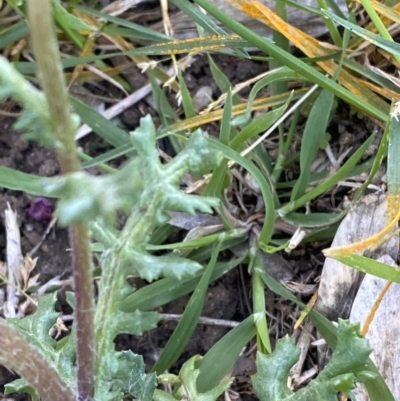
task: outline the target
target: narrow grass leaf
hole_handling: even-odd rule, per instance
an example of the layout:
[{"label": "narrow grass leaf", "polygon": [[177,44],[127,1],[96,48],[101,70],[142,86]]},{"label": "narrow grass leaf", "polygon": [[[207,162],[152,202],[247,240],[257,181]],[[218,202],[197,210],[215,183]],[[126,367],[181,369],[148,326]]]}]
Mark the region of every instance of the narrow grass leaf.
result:
[{"label": "narrow grass leaf", "polygon": [[344,264],[360,271],[366,273],[376,276],[395,283],[400,284],[400,271],[396,269],[389,265],[383,263],[360,255],[352,254],[344,255],[336,255],[332,257],[334,259]]},{"label": "narrow grass leaf", "polygon": [[291,212],[283,217],[284,221],[290,224],[295,226],[299,226],[305,228],[317,228],[324,227],[329,225],[334,224],[339,221],[344,217],[348,210],[340,213],[315,213],[307,214]]},{"label": "narrow grass leaf", "polygon": [[52,2],[54,9],[54,16],[57,21],[62,22],[62,24],[70,29],[78,31],[93,31],[97,28],[88,24],[81,19],[71,14],[60,4],[59,0],[53,0]]},{"label": "narrow grass leaf", "polygon": [[[187,294],[194,291],[204,272],[203,270],[190,277],[188,277],[181,280],[177,280],[173,278],[163,278],[136,291],[121,302],[120,307],[121,310],[127,312],[131,312],[135,310],[150,311],[155,309]],[[214,281],[221,277],[228,272],[236,267],[243,262],[243,257],[226,262],[217,263],[211,275],[210,282]]]},{"label": "narrow grass leaf", "polygon": [[[222,233],[218,233],[190,240],[180,242],[171,244],[155,245],[147,245],[145,249],[154,251],[157,250],[182,250],[195,249],[207,245],[214,243],[219,237]],[[221,240],[223,242],[228,239],[237,237],[241,237],[245,235],[246,231],[242,229],[236,229],[229,232],[229,236],[227,236]]]},{"label": "narrow grass leaf", "polygon": [[[176,328],[170,337],[159,358],[151,370],[160,374],[171,367],[172,364],[178,360],[190,339],[197,325],[204,303],[209,284],[216,261],[220,251],[221,241],[217,241],[214,248],[211,259],[205,270],[203,275],[190,299],[180,320]],[[222,240],[223,234],[220,237]]]},{"label": "narrow grass leaf", "polygon": [[29,29],[26,20],[21,20],[12,24],[10,27],[2,31],[0,35],[0,49],[4,49],[7,46],[18,41],[29,33]]},{"label": "narrow grass leaf", "polygon": [[244,114],[235,118],[232,123],[235,125],[241,125],[246,123],[250,120],[251,114],[252,105],[255,98],[261,89],[274,82],[277,82],[303,79],[303,76],[286,67],[283,67],[258,81],[252,88],[247,101],[247,106],[246,110]]},{"label": "narrow grass leaf", "polygon": [[222,115],[220,131],[219,139],[222,144],[227,145],[229,144],[231,131],[231,127],[232,105],[232,93],[229,89],[223,110],[223,114]]},{"label": "narrow grass leaf", "polygon": [[389,139],[388,150],[387,171],[388,193],[388,209],[389,219],[393,219],[397,214],[400,209],[400,160],[399,162],[400,154],[400,137],[399,104],[397,103],[393,106],[392,113],[392,117],[389,126]]},{"label": "narrow grass leaf", "polygon": [[196,114],[191,95],[188,89],[185,81],[181,72],[179,72],[178,77],[179,82],[180,86],[180,93],[183,107],[186,119],[189,118],[194,117]]},{"label": "narrow grass leaf", "polygon": [[323,90],[318,96],[311,109],[302,137],[300,155],[300,165],[301,173],[292,192],[291,201],[295,200],[304,194],[309,183],[310,178],[311,166],[318,151],[324,140],[334,100],[334,96],[330,91]]},{"label": "narrow grass leaf", "polygon": [[262,279],[253,267],[262,268],[264,267],[264,260],[261,251],[257,250],[253,258],[250,263],[251,273],[252,271],[252,283],[253,305],[253,312],[257,317],[256,322],[258,351],[265,353],[270,353],[272,352],[268,329],[268,325],[266,317],[265,285]]},{"label": "narrow grass leaf", "polygon": [[96,166],[105,163],[114,159],[125,155],[133,152],[134,148],[132,144],[127,143],[124,145],[118,146],[118,147],[109,151],[102,153],[102,154],[82,163],[82,168],[87,168]]},{"label": "narrow grass leaf", "polygon": [[104,117],[98,112],[83,102],[71,96],[69,98],[74,110],[86,124],[90,126],[90,128],[107,142],[116,147],[122,146],[131,143],[129,136],[127,133],[108,120]]},{"label": "narrow grass leaf", "polygon": [[381,48],[387,51],[391,54],[398,56],[400,55],[400,44],[383,38],[379,35],[371,32],[337,16],[330,12],[323,9],[322,13],[347,29],[364,39],[380,48]]},{"label": "narrow grass leaf", "polygon": [[[209,259],[211,257],[212,249],[212,245],[209,245],[204,247],[193,250],[188,254],[188,258],[189,258],[200,263],[204,261]],[[247,240],[247,236],[242,236],[244,237],[231,238],[224,242],[221,248],[221,251],[228,249],[228,250],[243,243],[243,242]]]},{"label": "narrow grass leaf", "polygon": [[[399,11],[398,11],[391,6],[379,2],[375,0],[369,0],[369,2],[371,6],[377,12],[381,15],[385,17],[398,24],[400,24],[400,15]],[[359,0],[355,0],[356,2],[361,3],[361,1]]]},{"label": "narrow grass leaf", "polygon": [[251,315],[230,331],[211,348],[200,362],[199,367],[200,372],[197,381],[197,387],[199,392],[206,392],[217,386],[224,377],[230,372],[243,349],[256,334],[255,315]]},{"label": "narrow grass leaf", "polygon": [[[373,163],[370,170],[367,180],[363,184],[355,193],[353,199],[353,204],[357,201],[367,188],[368,186],[373,180],[376,174],[379,170],[388,152],[389,141],[390,135],[391,120],[390,119],[386,126],[382,138],[375,156],[373,159]],[[391,180],[390,175],[390,170],[389,168],[387,173],[388,177],[388,184]],[[388,155],[388,166],[390,166],[390,155]],[[388,209],[391,210],[390,200]],[[398,166],[397,162],[394,166]],[[389,186],[389,194],[390,192],[390,184]],[[397,155],[394,156],[397,157]]]},{"label": "narrow grass leaf", "polygon": [[27,193],[38,196],[46,196],[45,186],[47,182],[52,182],[52,179],[40,177],[32,174],[29,174],[3,166],[0,166],[0,185],[1,187],[13,190],[26,192]]},{"label": "narrow grass leaf", "polygon": [[193,52],[216,51],[228,48],[231,49],[240,48],[249,46],[249,43],[236,35],[211,35],[213,36],[198,37],[181,40],[175,40],[135,49],[124,52],[127,55],[174,55]]},{"label": "narrow grass leaf", "polygon": [[[171,40],[171,37],[148,28],[142,25],[134,23],[130,21],[110,15],[86,6],[78,5],[74,8],[83,11],[88,14],[95,16],[102,20],[114,23],[118,26],[124,27],[128,29],[131,33],[131,37],[136,37],[134,38],[145,40],[158,42]],[[108,29],[112,28],[111,26],[107,26],[103,28],[103,32],[107,33]]]}]

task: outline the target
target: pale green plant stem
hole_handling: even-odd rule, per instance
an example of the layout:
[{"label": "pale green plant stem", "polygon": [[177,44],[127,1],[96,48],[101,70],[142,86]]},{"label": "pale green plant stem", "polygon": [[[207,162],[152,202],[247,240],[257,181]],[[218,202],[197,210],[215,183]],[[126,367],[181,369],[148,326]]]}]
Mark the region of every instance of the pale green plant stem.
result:
[{"label": "pale green plant stem", "polygon": [[[375,10],[372,6],[369,0],[360,0],[363,6],[374,24],[378,30],[378,31],[383,38],[388,40],[394,42],[394,41],[391,35]],[[392,55],[399,64],[400,62],[400,56],[396,55]]]},{"label": "pale green plant stem", "polygon": [[[51,2],[47,0],[28,0],[28,7],[32,44],[38,67],[40,84],[46,96],[54,135],[56,139],[58,158],[63,174],[81,170],[74,138],[75,130],[74,123],[70,110],[64,77],[61,66],[58,45],[53,22]],[[94,295],[92,275],[91,256],[88,229],[86,225],[77,224],[70,227],[69,232],[73,258],[73,273],[76,299],[77,351],[77,376],[78,400],[87,401],[93,397],[94,387],[94,376],[93,372],[95,357],[93,340],[94,336],[93,324],[94,312]]]}]

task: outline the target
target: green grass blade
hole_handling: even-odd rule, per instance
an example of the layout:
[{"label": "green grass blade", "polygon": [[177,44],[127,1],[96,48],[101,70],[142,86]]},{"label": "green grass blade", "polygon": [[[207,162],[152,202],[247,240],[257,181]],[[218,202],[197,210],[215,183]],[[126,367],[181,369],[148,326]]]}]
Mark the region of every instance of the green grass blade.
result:
[{"label": "green grass blade", "polygon": [[322,10],[323,14],[352,32],[380,48],[381,48],[396,56],[400,56],[400,44],[383,38],[379,35],[371,32],[352,23],[344,19],[337,16],[331,12],[326,10]]},{"label": "green grass blade", "polygon": [[185,81],[181,72],[179,72],[178,77],[180,86],[180,90],[182,102],[183,110],[184,108],[185,117],[188,118],[194,117],[196,114],[191,95],[188,89]]},{"label": "green grass blade", "polygon": [[96,133],[106,141],[115,147],[123,146],[131,142],[128,134],[110,121],[104,117],[98,112],[83,102],[71,96],[70,96],[69,100],[72,105],[74,110],[87,125]]},{"label": "green grass blade", "polygon": [[29,32],[29,28],[26,21],[22,20],[14,24],[7,29],[3,30],[0,35],[0,49],[4,49],[4,48],[12,43],[15,43],[23,37],[27,35]]},{"label": "green grass blade", "polygon": [[[214,171],[210,181],[209,182],[203,192],[203,196],[214,196],[218,197],[222,199],[224,189],[228,187],[231,181],[229,174],[228,176],[227,160],[223,159]],[[231,89],[229,89],[227,98],[225,104],[221,121],[220,134],[219,138],[221,143],[227,146],[230,140],[232,127],[231,126],[232,104],[232,94]]]},{"label": "green grass blade", "polygon": [[211,348],[200,362],[199,367],[200,372],[197,381],[197,387],[199,392],[204,392],[208,391],[220,383],[221,380],[230,372],[243,349],[247,344],[256,334],[255,318],[254,314],[250,316],[229,332]]},{"label": "green grass blade", "polygon": [[[194,249],[210,244],[214,243],[219,237],[222,233],[217,233],[194,239],[180,242],[171,244],[159,245],[147,245],[145,249],[154,251],[157,250],[183,250]],[[225,237],[222,241],[228,240],[228,239],[237,237],[241,237],[245,235],[246,231],[245,229],[239,229],[235,229],[230,231]]]},{"label": "green grass blade", "polygon": [[4,166],[0,166],[0,186],[8,189],[26,192],[27,193],[38,196],[46,196],[46,192],[44,188],[46,182],[53,182],[53,180],[22,172]]},{"label": "green grass blade", "polygon": [[366,273],[376,276],[395,283],[400,284],[400,271],[397,269],[378,261],[360,255],[352,254],[347,255],[338,255],[331,258],[337,260],[342,263],[360,271]]},{"label": "green grass blade", "polygon": [[231,49],[240,48],[249,46],[249,43],[235,35],[214,35],[212,36],[198,37],[182,40],[175,40],[135,49],[124,52],[125,55],[167,55],[187,53],[198,51],[214,51],[228,48]]},{"label": "green grass blade", "polygon": [[387,164],[387,173],[389,210],[389,214],[395,215],[399,208],[400,192],[400,165],[399,161],[400,141],[400,126],[398,106],[397,103],[393,106],[392,113],[392,118],[391,118],[388,131],[389,131],[388,157]]},{"label": "green grass blade", "polygon": [[311,167],[317,153],[324,140],[334,101],[334,95],[330,92],[323,90],[318,96],[313,105],[304,130],[301,143],[300,160],[300,165],[301,173],[292,192],[291,201],[295,200],[304,194],[309,183]]},{"label": "green grass blade", "polygon": [[[180,320],[176,328],[170,337],[159,358],[151,370],[160,374],[169,369],[172,364],[177,361],[183,352],[191,337],[197,325],[202,310],[213,270],[215,266],[217,258],[219,254],[221,245],[221,241],[218,241],[215,245],[210,262],[206,268],[203,275],[190,299]],[[221,233],[221,240],[223,236]]]},{"label": "green grass blade", "polygon": [[261,89],[274,82],[278,82],[285,81],[303,79],[302,75],[297,73],[286,67],[283,67],[277,71],[270,74],[259,81],[254,85],[249,95],[247,102],[247,108],[245,113],[235,118],[232,123],[235,125],[240,125],[244,124],[250,120],[252,107],[255,98]]},{"label": "green grass blade", "polygon": [[257,334],[257,350],[266,353],[271,353],[272,351],[269,335],[266,314],[265,289],[265,285],[262,279],[253,267],[262,268],[264,267],[264,262],[262,254],[260,250],[256,250],[254,257],[250,264],[251,267],[252,277],[253,311],[254,315],[257,316],[256,322]]},{"label": "green grass blade", "polygon": [[313,228],[324,227],[335,223],[339,221],[344,217],[347,212],[347,210],[341,213],[314,213],[308,214],[296,213],[292,212],[284,216],[284,221],[292,225],[296,226],[300,226],[304,228]]},{"label": "green grass blade", "polygon": [[229,144],[231,133],[231,127],[232,105],[232,94],[231,90],[229,90],[227,96],[224,107],[222,116],[221,123],[219,139],[222,144],[227,145]]},{"label": "green grass blade", "polygon": [[132,144],[127,143],[127,144],[118,147],[109,151],[105,152],[98,156],[82,163],[82,168],[87,168],[96,166],[100,164],[105,163],[116,158],[123,156],[134,151],[134,148]]},{"label": "green grass blade", "polygon": [[[160,33],[141,25],[113,16],[83,5],[79,5],[75,7],[77,10],[81,10],[89,14],[97,17],[105,21],[111,22],[119,26],[123,27],[128,28],[131,33],[132,37],[139,39],[158,42],[161,41],[168,41],[172,38],[164,34]],[[102,30],[107,33],[112,33],[108,29],[112,28],[107,26]]]},{"label": "green grass blade", "polygon": [[[121,310],[127,312],[131,312],[136,310],[147,311],[153,310],[193,291],[196,287],[203,273],[203,270],[193,276],[185,279],[179,280],[168,278],[161,279],[142,288],[129,295],[121,304]],[[210,278],[210,282],[216,280],[231,270],[238,266],[245,259],[242,257],[229,262],[217,263]]]},{"label": "green grass blade", "polygon": [[53,0],[52,2],[54,9],[54,18],[63,28],[67,28],[69,32],[70,30],[75,31],[94,31],[96,28],[88,24],[83,20],[68,12],[57,0]]}]

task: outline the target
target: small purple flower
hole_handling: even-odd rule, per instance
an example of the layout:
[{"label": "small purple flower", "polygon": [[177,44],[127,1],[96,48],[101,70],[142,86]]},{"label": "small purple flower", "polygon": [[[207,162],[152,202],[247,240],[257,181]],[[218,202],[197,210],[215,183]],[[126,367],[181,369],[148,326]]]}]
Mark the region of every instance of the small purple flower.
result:
[{"label": "small purple flower", "polygon": [[26,213],[30,216],[36,220],[40,221],[43,220],[51,220],[54,209],[54,205],[51,201],[47,199],[42,197],[37,197],[39,198],[34,199],[29,208],[26,209]]}]

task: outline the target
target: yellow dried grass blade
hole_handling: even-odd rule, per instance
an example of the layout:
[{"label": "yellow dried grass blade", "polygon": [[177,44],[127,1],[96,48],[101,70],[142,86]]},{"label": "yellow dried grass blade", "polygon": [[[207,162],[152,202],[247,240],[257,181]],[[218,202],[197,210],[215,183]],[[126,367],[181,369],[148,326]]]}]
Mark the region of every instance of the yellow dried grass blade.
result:
[{"label": "yellow dried grass blade", "polygon": [[299,327],[310,312],[314,306],[318,298],[318,292],[315,292],[307,304],[306,308],[303,309],[301,313],[294,326],[294,330],[295,330]]},{"label": "yellow dried grass blade", "polygon": [[[85,57],[90,55],[91,54],[93,49],[94,43],[97,37],[97,33],[92,31],[88,37],[80,54],[81,57]],[[68,86],[70,87],[75,83],[79,76],[82,72],[85,66],[85,64],[78,64],[75,68],[73,72]]]},{"label": "yellow dried grass blade", "polygon": [[[223,110],[216,110],[211,112],[199,115],[169,126],[164,130],[162,130],[162,133],[173,133],[193,129],[208,123],[221,120],[222,116]],[[293,100],[300,98],[307,93],[308,89],[293,90],[293,94],[290,92],[273,96],[265,97],[255,100],[252,105],[252,111],[263,109],[267,107],[271,107],[284,104],[288,97],[291,96]],[[232,116],[236,116],[245,112],[247,108],[247,104],[240,104],[232,107]]]},{"label": "yellow dried grass blade", "polygon": [[385,285],[376,299],[372,307],[369,312],[365,321],[361,329],[362,334],[366,335],[368,333],[370,325],[374,319],[375,315],[378,310],[381,303],[385,295],[389,289],[392,284],[392,282],[388,281]]}]

